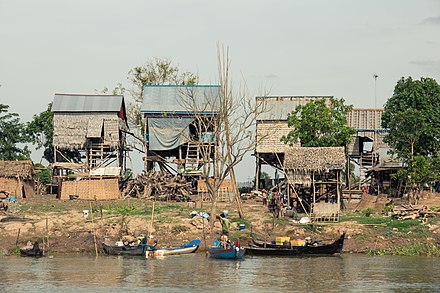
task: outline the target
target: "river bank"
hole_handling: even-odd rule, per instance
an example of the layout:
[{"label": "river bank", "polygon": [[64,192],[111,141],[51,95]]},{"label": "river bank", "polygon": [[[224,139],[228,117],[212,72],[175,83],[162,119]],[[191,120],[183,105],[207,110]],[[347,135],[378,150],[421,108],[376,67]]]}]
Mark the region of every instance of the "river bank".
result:
[{"label": "river bank", "polygon": [[[0,213],[0,250],[12,254],[29,241],[44,241],[49,254],[72,254],[95,253],[95,242],[98,249],[104,240],[115,241],[122,235],[131,234],[152,234],[161,246],[175,245],[193,239],[202,239],[201,251],[205,249],[205,245],[210,245],[221,228],[217,221],[212,232],[209,228],[209,223],[202,224],[201,217],[191,218],[191,211],[209,211],[209,204],[196,208],[185,202],[152,202],[139,199],[132,199],[105,201],[80,201],[72,200],[62,201],[46,195],[30,199],[23,199],[11,205],[9,211]],[[219,213],[223,210],[228,210],[232,224],[230,237],[234,239],[239,238],[244,244],[248,244],[251,231],[261,238],[273,239],[277,236],[289,236],[293,238],[302,238],[309,237],[322,240],[334,240],[344,231],[347,237],[343,252],[351,253],[399,254],[399,248],[401,254],[416,254],[418,249],[423,253],[435,255],[440,243],[440,216],[420,220],[420,219],[401,220],[384,217],[382,211],[386,200],[373,200],[349,204],[340,217],[340,221],[336,223],[318,223],[311,225],[296,224],[289,218],[273,218],[259,200],[244,200],[245,220],[239,218],[232,203],[220,203],[218,209]],[[430,208],[440,207],[439,196],[435,194],[427,198]],[[244,224],[246,228],[239,231],[239,224]]]}]

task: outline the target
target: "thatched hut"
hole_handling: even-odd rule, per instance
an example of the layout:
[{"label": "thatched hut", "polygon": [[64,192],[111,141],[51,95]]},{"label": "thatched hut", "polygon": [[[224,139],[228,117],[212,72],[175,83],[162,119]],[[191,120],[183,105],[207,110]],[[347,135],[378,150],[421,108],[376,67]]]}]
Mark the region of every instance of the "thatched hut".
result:
[{"label": "thatched hut", "polygon": [[301,198],[301,200],[306,200],[307,204],[310,208],[309,210],[315,220],[324,219],[336,220],[340,210],[341,190],[341,175],[345,165],[345,152],[343,147],[299,147],[295,148],[288,148],[285,155],[284,166],[289,186],[291,186],[295,192],[296,198],[300,198],[295,190],[302,189],[310,190],[309,197]]},{"label": "thatched hut", "polygon": [[13,195],[18,198],[24,198],[31,197],[35,195],[34,182],[34,170],[32,161],[28,160],[24,161],[0,161],[0,191],[5,191]]}]

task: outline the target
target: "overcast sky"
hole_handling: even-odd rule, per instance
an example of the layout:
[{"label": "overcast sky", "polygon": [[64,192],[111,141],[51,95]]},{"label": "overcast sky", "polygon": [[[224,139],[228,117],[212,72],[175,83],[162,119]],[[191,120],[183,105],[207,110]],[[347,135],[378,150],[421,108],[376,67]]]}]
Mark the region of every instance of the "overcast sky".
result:
[{"label": "overcast sky", "polygon": [[[218,42],[229,47],[233,78],[237,85],[242,76],[255,96],[261,94],[261,88],[270,89],[270,95],[332,95],[343,98],[356,107],[374,107],[375,99],[373,74],[377,73],[377,107],[382,106],[393,91],[394,86],[400,77],[433,77],[440,83],[440,0],[364,0],[304,1],[286,0],[225,0],[221,1],[195,0],[150,1],[146,0],[107,1],[79,0],[72,1],[46,0],[33,1],[0,0],[0,103],[7,104],[26,121],[46,108],[55,93],[93,93],[106,87],[113,88],[119,81],[127,86],[127,71],[155,57],[170,59],[183,70],[197,73],[202,84],[216,83],[216,47]],[[239,181],[253,176],[246,164],[239,173]]]}]

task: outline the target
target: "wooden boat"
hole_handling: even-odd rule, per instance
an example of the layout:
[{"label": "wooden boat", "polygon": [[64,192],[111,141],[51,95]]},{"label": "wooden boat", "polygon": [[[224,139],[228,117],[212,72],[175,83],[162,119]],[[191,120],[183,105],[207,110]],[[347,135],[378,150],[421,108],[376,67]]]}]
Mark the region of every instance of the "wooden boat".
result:
[{"label": "wooden boat", "polygon": [[284,256],[291,256],[314,255],[332,255],[337,253],[341,253],[345,237],[345,232],[341,236],[332,243],[328,244],[323,244],[322,242],[318,241],[307,243],[306,242],[304,246],[280,245],[273,244],[268,242],[260,241],[251,236],[251,239],[254,245],[246,249],[247,253],[253,255],[261,255]]},{"label": "wooden boat", "polygon": [[24,248],[20,249],[20,254],[21,256],[34,257],[42,257],[43,255],[43,249],[42,251],[39,247],[39,243],[37,242],[35,242],[31,248]]},{"label": "wooden boat", "polygon": [[113,255],[123,255],[140,256],[144,256],[148,250],[149,251],[154,250],[155,245],[156,247],[157,242],[153,243],[154,244],[148,243],[147,242],[145,237],[139,244],[135,245],[126,244],[120,243],[119,245],[115,244],[110,245],[105,243],[102,244],[102,249],[106,254]]},{"label": "wooden boat", "polygon": [[159,257],[171,255],[179,255],[184,254],[195,253],[198,249],[201,243],[201,241],[196,239],[197,240],[192,240],[189,242],[178,246],[161,248],[146,251],[146,257]]},{"label": "wooden boat", "polygon": [[210,257],[220,259],[240,259],[244,258],[245,250],[242,246],[241,248],[239,241],[238,243],[238,239],[235,243],[231,243],[226,247],[225,247],[216,239],[213,246],[208,247],[208,250]]}]

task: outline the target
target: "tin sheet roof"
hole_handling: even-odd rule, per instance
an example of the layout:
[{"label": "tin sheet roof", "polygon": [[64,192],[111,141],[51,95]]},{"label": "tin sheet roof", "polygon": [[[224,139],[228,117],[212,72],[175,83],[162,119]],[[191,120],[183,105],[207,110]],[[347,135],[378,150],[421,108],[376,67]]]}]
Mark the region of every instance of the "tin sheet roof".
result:
[{"label": "tin sheet roof", "polygon": [[[145,114],[172,113],[176,114],[205,113],[212,113],[218,111],[220,98],[220,87],[217,85],[197,85],[193,86],[177,85],[147,85],[144,89],[144,94],[141,112]],[[192,105],[194,101],[195,105]]]},{"label": "tin sheet roof", "polygon": [[259,115],[258,120],[264,121],[265,120],[287,120],[287,114],[288,114],[295,110],[296,107],[300,105],[304,105],[309,102],[318,99],[327,99],[329,100],[333,98],[333,96],[280,96],[282,97],[274,96],[269,96],[265,97],[256,97],[257,103],[263,103],[264,111]]},{"label": "tin sheet roof", "polygon": [[124,97],[121,95],[98,95],[76,94],[55,94],[52,107],[52,112],[116,112],[120,111],[122,106],[124,102]]}]

